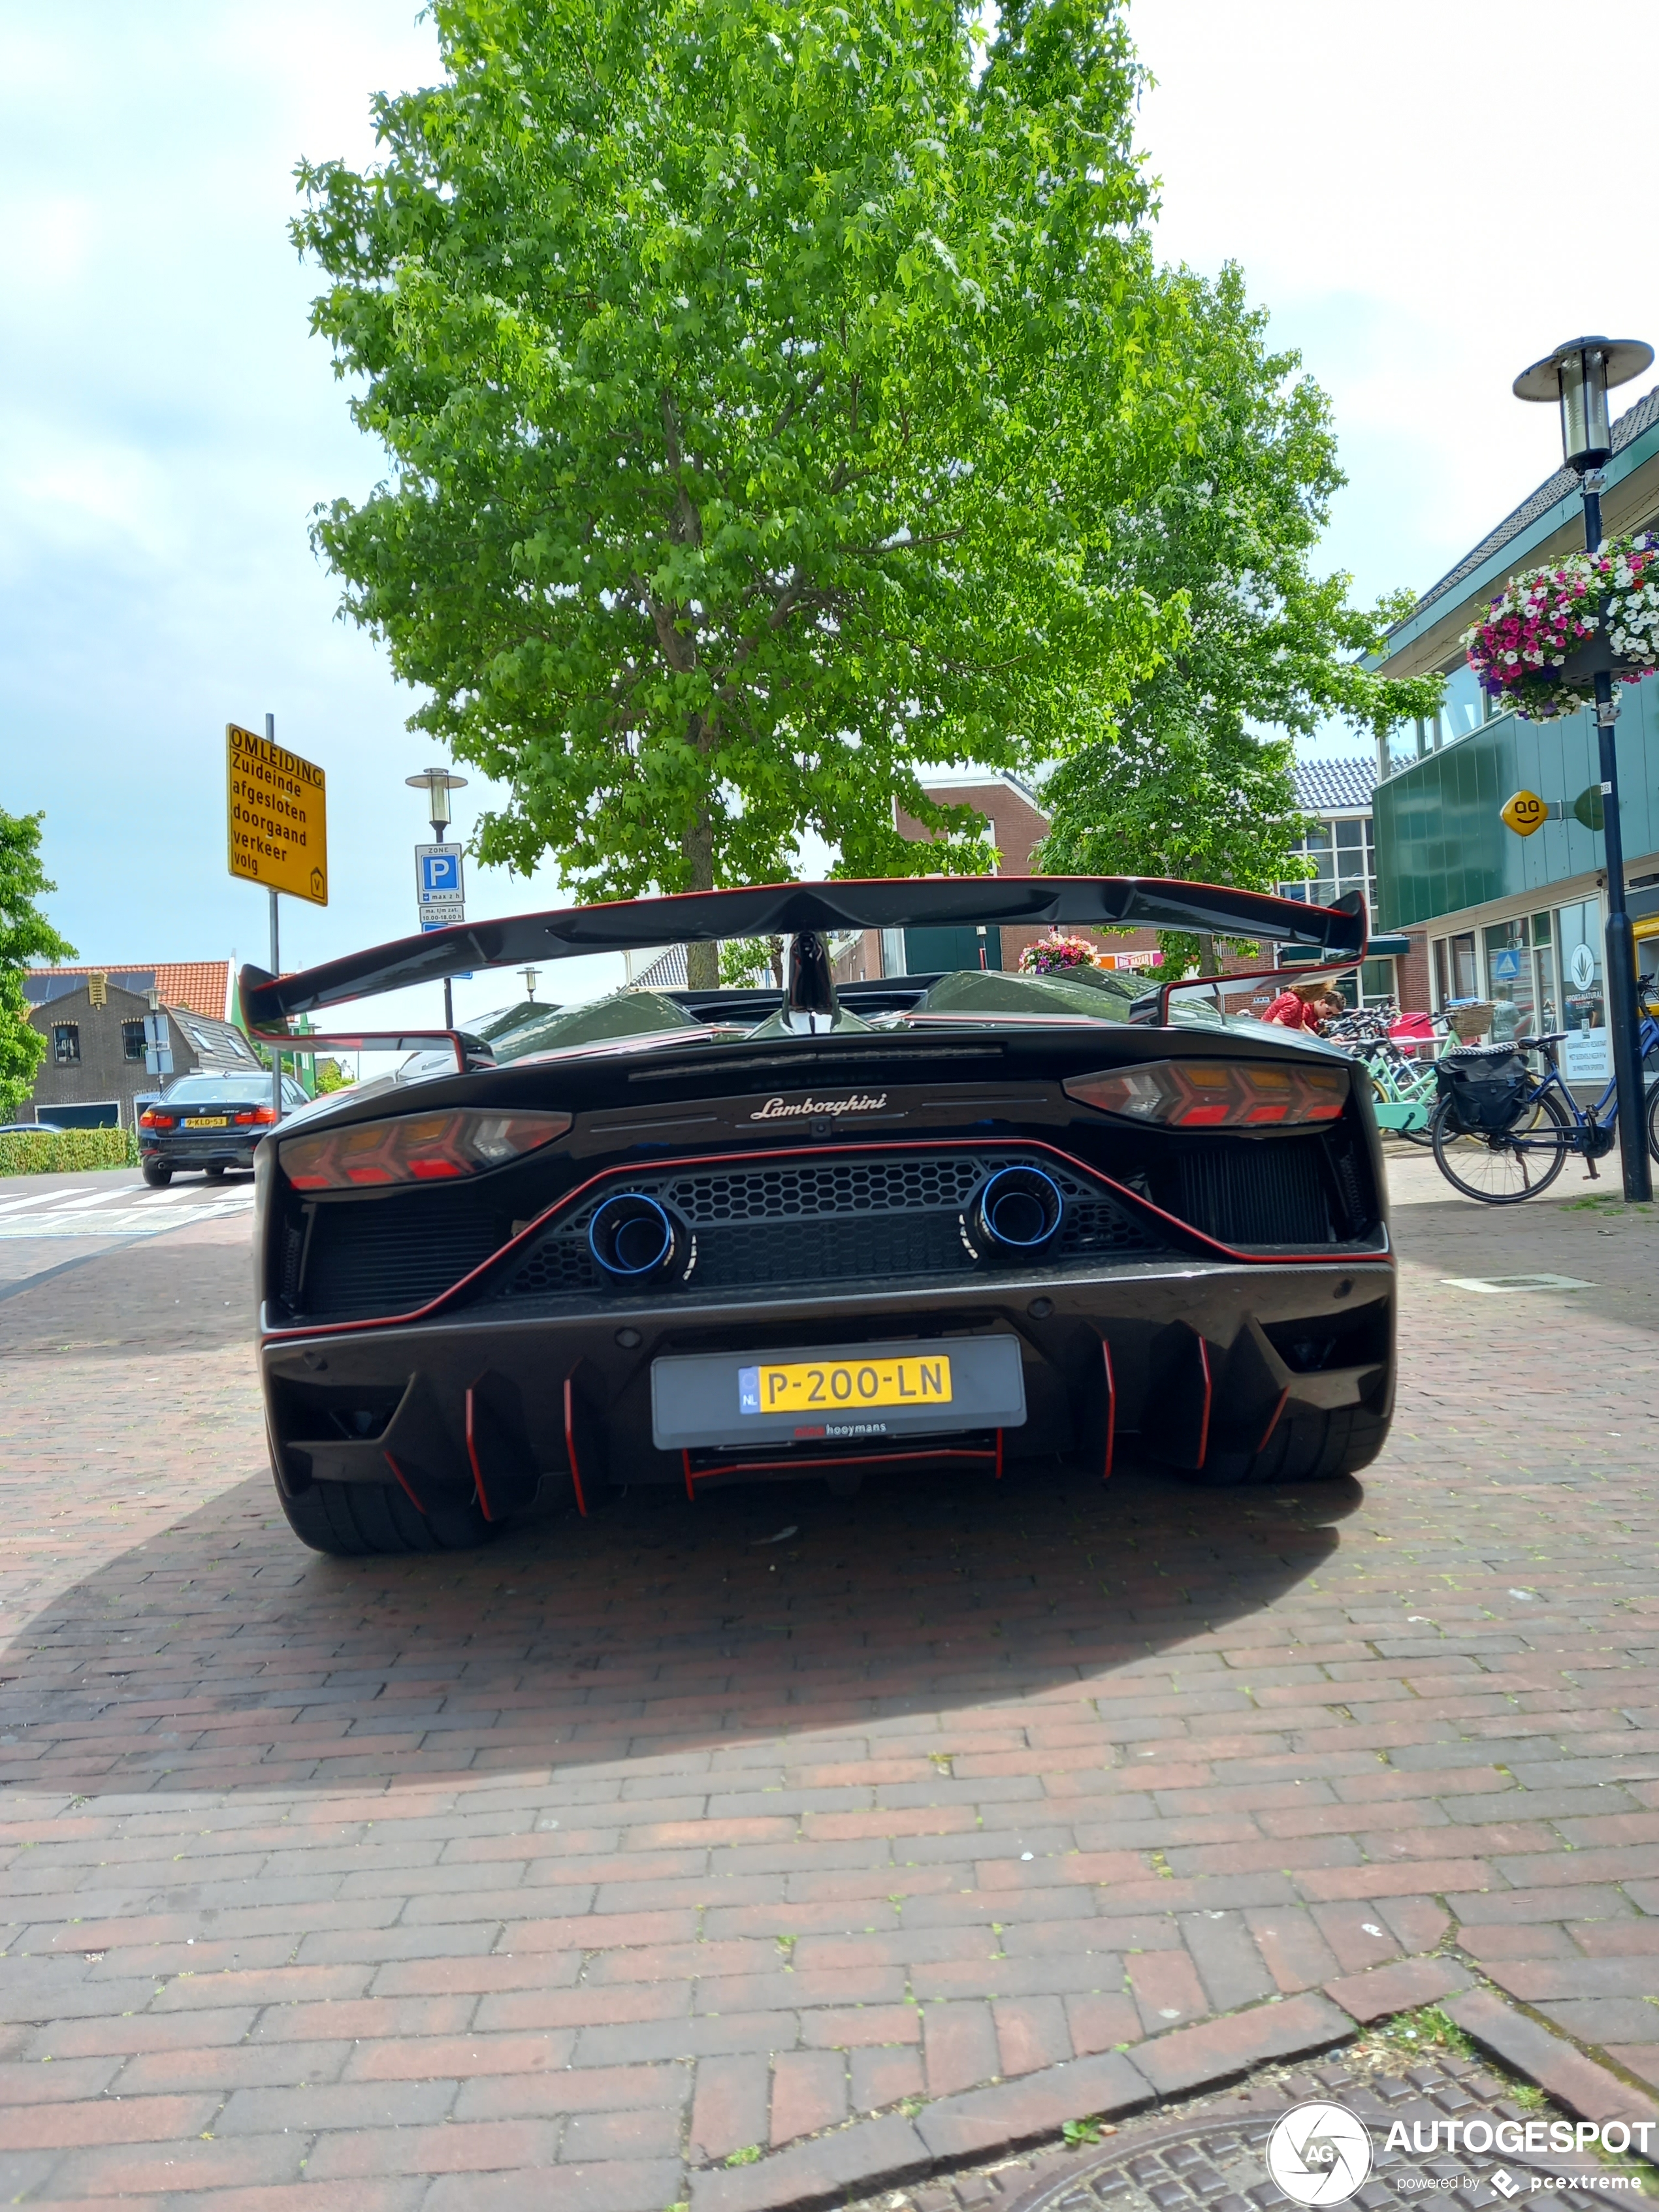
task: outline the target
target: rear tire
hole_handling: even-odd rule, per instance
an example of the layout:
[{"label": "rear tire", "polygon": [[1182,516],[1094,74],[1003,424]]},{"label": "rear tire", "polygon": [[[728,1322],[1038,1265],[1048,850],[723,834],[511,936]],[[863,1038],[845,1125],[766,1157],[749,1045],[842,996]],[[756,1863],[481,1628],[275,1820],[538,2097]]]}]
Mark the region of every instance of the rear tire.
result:
[{"label": "rear tire", "polygon": [[289,1498],[276,1483],[278,1499],[292,1531],[311,1549],[333,1556],[351,1557],[456,1551],[477,1548],[494,1540],[501,1524],[486,1522],[475,1499],[419,1512],[398,1486],[317,1481]]},{"label": "rear tire", "polygon": [[169,1185],[172,1178],[172,1168],[162,1164],[143,1162],[140,1167],[143,1182],[151,1188],[164,1188]]},{"label": "rear tire", "polygon": [[1328,1410],[1303,1406],[1288,1407],[1261,1452],[1252,1455],[1241,1451],[1212,1451],[1190,1479],[1200,1486],[1212,1488],[1330,1480],[1352,1475],[1376,1459],[1388,1435],[1389,1419],[1361,1405]]},{"label": "rear tire", "polygon": [[1388,1418],[1361,1405],[1329,1410],[1288,1407],[1264,1449],[1252,1462],[1246,1480],[1253,1485],[1336,1480],[1354,1474],[1375,1461],[1386,1440],[1389,1425]]}]

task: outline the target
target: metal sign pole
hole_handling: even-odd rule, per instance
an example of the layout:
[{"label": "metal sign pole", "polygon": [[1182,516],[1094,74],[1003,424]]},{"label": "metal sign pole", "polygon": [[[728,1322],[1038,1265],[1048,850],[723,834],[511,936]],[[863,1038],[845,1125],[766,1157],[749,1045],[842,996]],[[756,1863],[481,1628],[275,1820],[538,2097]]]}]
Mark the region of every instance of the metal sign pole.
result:
[{"label": "metal sign pole", "polygon": [[[1644,1112],[1645,1103],[1640,1045],[1641,1006],[1636,987],[1635,939],[1626,901],[1616,746],[1616,725],[1620,709],[1613,698],[1612,674],[1603,668],[1594,674],[1607,902],[1605,931],[1605,1001],[1617,1091],[1616,1108],[1624,1197],[1627,1202],[1649,1203],[1653,1190]],[[1585,471],[1581,477],[1586,550],[1594,556],[1601,543],[1601,492],[1604,480],[1599,469]]]},{"label": "metal sign pole", "polygon": [[[268,889],[270,922],[270,971],[273,976],[280,976],[279,914],[279,895],[275,887]],[[282,1115],[282,1056],[280,1048],[273,1048],[272,1107],[278,1122]],[[275,716],[269,711],[265,716],[265,736],[269,743],[275,744]]]}]

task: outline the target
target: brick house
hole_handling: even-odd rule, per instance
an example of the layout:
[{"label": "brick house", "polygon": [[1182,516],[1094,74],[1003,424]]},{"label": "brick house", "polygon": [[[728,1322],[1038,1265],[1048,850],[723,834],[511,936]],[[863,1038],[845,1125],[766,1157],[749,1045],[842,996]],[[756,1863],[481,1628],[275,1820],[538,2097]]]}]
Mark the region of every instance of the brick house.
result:
[{"label": "brick house", "polygon": [[167,1018],[173,1077],[199,1071],[252,1072],[260,1062],[241,1031],[225,1018],[230,993],[230,962],[208,961],[103,969],[82,967],[30,969],[22,979],[30,1024],[44,1036],[48,1048],[23,1118],[52,1121],[55,1109],[71,1109],[76,1122],[100,1120],[111,1126],[134,1127],[137,1102],[154,1095],[167,1079],[151,1075],[146,1066],[144,1023],[154,1005]]},{"label": "brick house", "polygon": [[[1044,927],[984,927],[931,928],[866,932],[838,958],[836,969],[841,980],[849,981],[980,965],[1015,971],[1024,948],[1049,933]],[[1047,833],[1050,823],[1030,785],[1006,771],[988,771],[975,781],[923,786],[928,797],[945,805],[971,805],[987,823],[989,839],[1000,851],[999,873],[1030,874],[1032,850]],[[1130,968],[1155,964],[1159,957],[1156,933],[1146,930],[1109,936],[1090,929],[1067,927],[1066,934],[1080,936],[1097,946],[1103,962]],[[901,811],[896,823],[902,835],[925,844],[933,833]]]}]

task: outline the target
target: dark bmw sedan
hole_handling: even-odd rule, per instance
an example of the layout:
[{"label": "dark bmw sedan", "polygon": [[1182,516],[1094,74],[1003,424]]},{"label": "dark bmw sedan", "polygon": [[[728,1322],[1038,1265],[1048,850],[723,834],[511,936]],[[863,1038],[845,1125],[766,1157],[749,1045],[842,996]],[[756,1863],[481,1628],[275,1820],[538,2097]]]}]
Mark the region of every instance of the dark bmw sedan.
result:
[{"label": "dark bmw sedan", "polygon": [[[230,1168],[252,1169],[255,1145],[277,1121],[270,1074],[203,1073],[175,1079],[139,1117],[140,1164],[144,1181],[153,1187],[166,1187],[176,1171],[201,1171],[216,1180]],[[301,1086],[286,1076],[283,1081],[283,1112],[285,1116],[308,1103]]]}]

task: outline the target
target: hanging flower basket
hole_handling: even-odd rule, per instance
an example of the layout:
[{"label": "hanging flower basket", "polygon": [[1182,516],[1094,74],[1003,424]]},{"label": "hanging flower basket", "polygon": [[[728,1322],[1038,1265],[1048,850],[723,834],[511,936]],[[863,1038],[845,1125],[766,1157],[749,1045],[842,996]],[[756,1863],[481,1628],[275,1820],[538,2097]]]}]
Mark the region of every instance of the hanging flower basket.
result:
[{"label": "hanging flower basket", "polygon": [[1097,965],[1097,949],[1084,939],[1054,934],[1027,945],[1019,955],[1019,971],[1041,975],[1057,974],[1080,968],[1092,968]]},{"label": "hanging flower basket", "polygon": [[1595,555],[1571,555],[1549,566],[1519,573],[1491,603],[1485,617],[1463,635],[1464,651],[1484,690],[1500,709],[1512,708],[1524,719],[1546,720],[1589,705],[1594,698],[1593,666],[1597,659],[1621,681],[1633,684],[1659,667],[1659,538],[1646,533],[1606,542]]},{"label": "hanging flower basket", "polygon": [[1633,538],[1615,540],[1604,546],[1595,562],[1605,594],[1603,611],[1616,671],[1626,682],[1636,682],[1659,665],[1659,538],[1644,532]]},{"label": "hanging flower basket", "polygon": [[1490,604],[1486,615],[1466,632],[1462,640],[1468,659],[1488,696],[1501,709],[1512,708],[1526,719],[1542,719],[1577,709],[1595,696],[1589,679],[1569,681],[1564,667],[1569,655],[1589,641],[1598,629],[1597,577],[1589,556],[1570,556],[1550,566],[1519,573]]}]

